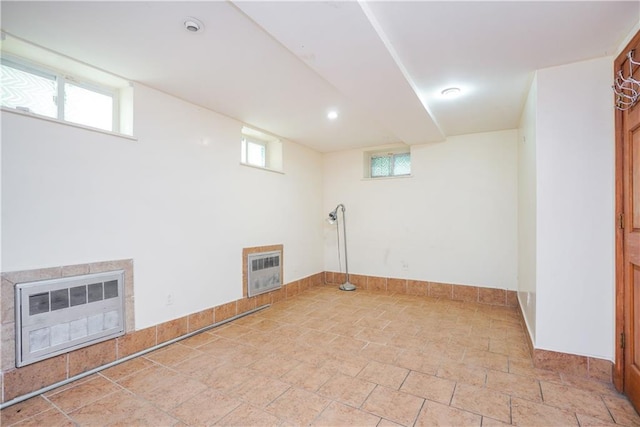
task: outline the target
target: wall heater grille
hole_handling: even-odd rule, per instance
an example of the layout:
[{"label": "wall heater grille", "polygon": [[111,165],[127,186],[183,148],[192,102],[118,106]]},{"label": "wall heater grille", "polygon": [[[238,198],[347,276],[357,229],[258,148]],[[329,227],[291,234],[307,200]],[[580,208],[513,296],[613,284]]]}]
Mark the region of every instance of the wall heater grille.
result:
[{"label": "wall heater grille", "polygon": [[19,367],[82,347],[123,335],[125,330],[124,319],[124,270],[18,284],[15,289],[16,325],[16,366]]},{"label": "wall heater grille", "polygon": [[280,288],[282,284],[281,275],[281,251],[272,251],[270,252],[254,253],[248,255],[248,296],[250,297]]}]

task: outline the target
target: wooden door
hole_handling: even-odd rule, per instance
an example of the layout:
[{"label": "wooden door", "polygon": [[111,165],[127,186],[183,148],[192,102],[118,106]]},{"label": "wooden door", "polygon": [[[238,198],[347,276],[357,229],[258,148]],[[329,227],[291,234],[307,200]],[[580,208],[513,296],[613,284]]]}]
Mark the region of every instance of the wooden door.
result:
[{"label": "wooden door", "polygon": [[[619,221],[617,241],[617,273],[618,277],[617,298],[617,328],[619,335],[619,347],[616,352],[616,370],[613,375],[617,387],[625,392],[637,410],[640,410],[640,101],[634,105],[616,113],[617,163],[617,208],[619,215]],[[631,75],[640,82],[640,65],[634,67],[629,60],[628,53],[633,50],[633,59],[640,63],[640,31],[626,49],[620,54],[615,64],[616,72],[621,69],[624,77]],[[635,89],[640,90],[640,85]]]}]

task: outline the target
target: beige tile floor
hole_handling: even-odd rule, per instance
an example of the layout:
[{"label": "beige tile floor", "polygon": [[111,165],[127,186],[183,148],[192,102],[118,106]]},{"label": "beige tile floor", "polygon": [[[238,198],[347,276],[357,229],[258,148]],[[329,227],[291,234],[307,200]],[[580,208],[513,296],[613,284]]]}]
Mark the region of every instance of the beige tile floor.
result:
[{"label": "beige tile floor", "polygon": [[6,409],[1,412],[1,426],[18,425],[54,426],[61,425],[150,425],[155,426],[214,425],[425,426],[430,425],[467,426],[527,425],[532,426],[640,426],[640,418],[625,397],[617,393],[611,385],[533,368],[520,319],[515,309],[413,296],[373,293],[361,290],[349,293],[326,286],[311,289],[295,298],[111,368]]}]

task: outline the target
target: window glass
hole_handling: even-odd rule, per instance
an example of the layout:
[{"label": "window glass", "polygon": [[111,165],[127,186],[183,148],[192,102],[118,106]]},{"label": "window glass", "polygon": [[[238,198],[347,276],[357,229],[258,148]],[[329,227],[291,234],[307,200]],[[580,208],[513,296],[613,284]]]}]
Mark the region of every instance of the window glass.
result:
[{"label": "window glass", "polygon": [[253,165],[262,167],[266,167],[266,148],[264,144],[257,143],[252,141],[247,141],[246,154],[247,154],[246,163]]},{"label": "window glass", "polygon": [[89,126],[109,131],[113,130],[113,96],[101,93],[76,85],[66,82],[65,92],[64,120]]},{"label": "window glass", "polygon": [[389,176],[390,172],[391,160],[391,156],[371,156],[371,177],[378,177]]},{"label": "window glass", "polygon": [[410,153],[400,153],[402,154],[397,154],[393,156],[393,176],[408,175],[412,172],[411,171]]},{"label": "window glass", "polygon": [[22,110],[49,117],[57,118],[57,107],[56,103],[57,91],[57,84],[55,76],[26,71],[13,66],[9,63],[3,61],[1,67],[2,106]]}]

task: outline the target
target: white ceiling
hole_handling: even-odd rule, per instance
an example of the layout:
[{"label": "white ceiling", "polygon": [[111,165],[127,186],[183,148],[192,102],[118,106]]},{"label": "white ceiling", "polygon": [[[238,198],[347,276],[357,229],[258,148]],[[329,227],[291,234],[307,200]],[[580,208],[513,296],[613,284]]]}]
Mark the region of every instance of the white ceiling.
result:
[{"label": "white ceiling", "polygon": [[[252,126],[323,152],[399,142],[418,144],[439,141],[451,135],[516,128],[534,70],[614,54],[624,38],[640,20],[640,1],[584,1],[580,2],[435,1],[313,2],[191,2],[181,1],[113,2],[2,1],[2,29],[6,32],[129,79],[147,85],[234,118]],[[185,17],[195,17],[204,23],[205,31],[193,35],[183,28]],[[455,99],[444,99],[439,93],[448,86],[460,86],[463,94]],[[339,119],[330,122],[325,114],[332,108],[340,112]]]}]

